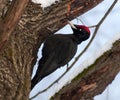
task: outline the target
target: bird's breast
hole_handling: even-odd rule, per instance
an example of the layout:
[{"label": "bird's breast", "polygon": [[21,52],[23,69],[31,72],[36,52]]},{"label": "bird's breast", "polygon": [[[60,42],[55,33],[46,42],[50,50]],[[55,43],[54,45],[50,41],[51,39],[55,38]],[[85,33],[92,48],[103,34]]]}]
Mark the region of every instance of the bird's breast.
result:
[{"label": "bird's breast", "polygon": [[77,49],[77,45],[73,43],[69,43],[71,44],[67,47],[61,48],[62,49],[61,52],[59,52],[58,62],[59,66],[63,66],[69,62],[74,56],[76,53]]}]

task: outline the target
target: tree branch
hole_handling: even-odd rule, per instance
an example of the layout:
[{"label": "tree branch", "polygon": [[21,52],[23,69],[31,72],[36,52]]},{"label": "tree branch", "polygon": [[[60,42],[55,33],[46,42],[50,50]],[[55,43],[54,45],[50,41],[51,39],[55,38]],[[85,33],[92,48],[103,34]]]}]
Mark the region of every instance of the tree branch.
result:
[{"label": "tree branch", "polygon": [[12,0],[11,6],[9,8],[7,12],[4,17],[4,19],[0,21],[0,50],[1,50],[5,43],[9,38],[16,25],[21,17],[22,14],[25,8],[29,1],[30,0]]},{"label": "tree branch", "polygon": [[[83,73],[85,74],[79,74],[74,81],[73,81],[68,85],[63,88],[60,92],[55,95],[56,96],[51,99],[54,100],[85,100],[93,100],[93,97],[102,92],[108,85],[108,84],[112,82],[116,75],[120,70],[120,61],[119,63],[120,57],[120,41],[118,40],[113,46],[111,50],[108,51],[102,56],[98,59],[96,61],[93,65],[91,65],[89,70],[85,70]],[[91,69],[95,68],[96,70],[94,71]]]},{"label": "tree branch", "polygon": [[[98,23],[96,26],[95,24],[94,27],[96,27],[92,37],[90,41],[84,49],[75,59],[75,60],[67,69],[63,74],[50,85],[45,89],[41,91],[36,94],[31,98],[29,99],[32,99],[39,95],[40,94],[46,91],[56,83],[66,74],[67,74],[67,73],[74,65],[85,52],[89,47],[94,39],[100,27],[111,11],[114,7],[118,0],[115,0],[108,10],[103,17]],[[71,1],[73,2],[75,0]],[[71,4],[71,3],[70,2],[70,4]],[[92,26],[92,27],[93,27],[93,26]]]}]

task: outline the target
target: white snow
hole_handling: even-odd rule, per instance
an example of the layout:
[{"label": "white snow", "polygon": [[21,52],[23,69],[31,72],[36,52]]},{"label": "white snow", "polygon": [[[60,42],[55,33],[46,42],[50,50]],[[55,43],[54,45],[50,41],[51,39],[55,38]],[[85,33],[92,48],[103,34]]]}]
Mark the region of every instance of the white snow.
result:
[{"label": "white snow", "polygon": [[[60,1],[58,0],[32,0],[32,2],[37,4],[41,4],[41,6],[43,9],[52,5],[52,4],[56,4],[54,3]],[[13,0],[8,0],[11,1]]]},{"label": "white snow", "polygon": [[[62,87],[68,83],[77,75],[81,72],[91,64],[95,62],[94,61],[106,51],[110,49],[112,47],[112,43],[118,39],[120,38],[120,30],[119,26],[120,20],[120,0],[115,7],[102,25],[99,30],[96,37],[89,48],[70,71],[57,83],[48,90],[40,95],[34,99],[32,100],[49,100],[49,98],[62,88]],[[79,17],[85,24],[89,26],[97,24],[107,10],[110,6],[114,0],[105,0],[99,5],[93,9],[89,11],[83,15]],[[48,76],[43,79],[33,90],[30,95],[30,97],[34,96],[37,92],[42,90],[46,88],[48,86],[63,73],[66,69],[66,67],[61,67],[61,68],[55,71],[55,72]],[[56,33],[72,33],[72,30],[71,30],[69,25],[67,25],[67,26]],[[79,45],[78,51],[76,55],[77,56],[83,49],[86,46],[90,39],[86,41]],[[104,95],[102,99],[97,99],[99,98],[95,96],[95,100],[106,100],[106,98]],[[74,21],[73,19],[73,23],[78,24],[82,24],[75,19]],[[39,53],[39,59],[41,56],[41,47]],[[91,29],[91,36],[93,33],[94,29],[95,28]],[[117,91],[116,95],[117,94],[119,90],[120,93],[120,88],[115,90]],[[56,1],[54,0],[47,0],[45,1]],[[39,1],[44,2],[45,0],[39,0]],[[118,100],[114,98],[115,99],[108,99],[111,100]],[[70,65],[74,59],[69,63]],[[118,97],[120,98],[119,96],[116,96],[116,98]],[[47,5],[47,3],[43,6]],[[109,91],[111,90],[113,89],[109,89]],[[119,85],[120,83],[120,82],[118,83]],[[110,85],[109,87],[111,87]],[[100,98],[100,96],[98,97]]]},{"label": "white snow", "polygon": [[32,2],[39,4],[41,4],[41,7],[45,8],[46,7],[50,6],[56,2],[56,1],[60,1],[58,0],[32,0]]}]

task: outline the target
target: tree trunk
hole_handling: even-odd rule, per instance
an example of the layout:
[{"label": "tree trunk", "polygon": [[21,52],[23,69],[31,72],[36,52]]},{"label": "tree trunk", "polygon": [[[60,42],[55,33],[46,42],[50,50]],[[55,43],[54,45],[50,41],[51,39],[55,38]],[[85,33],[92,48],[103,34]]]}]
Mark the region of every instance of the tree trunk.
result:
[{"label": "tree trunk", "polygon": [[113,80],[120,70],[120,40],[119,40],[113,45],[112,49],[103,54],[101,57],[96,60],[96,62],[87,69],[86,69],[73,80],[70,84],[66,86],[57,93],[52,99],[53,100],[93,100],[93,97],[101,93]]},{"label": "tree trunk", "polygon": [[[30,86],[31,76],[32,70],[37,58],[37,52],[39,47],[42,42],[47,36],[52,34],[67,24],[67,19],[71,20],[89,10],[101,2],[103,0],[80,0],[82,1],[76,0],[62,0],[62,2],[57,2],[53,5],[44,9],[44,10],[39,6],[41,5],[34,4],[30,2],[22,15],[20,20],[19,21],[19,16],[15,22],[14,19],[11,23],[11,18],[15,18],[17,16],[16,13],[19,9],[9,12],[10,14],[9,18],[5,19],[7,14],[4,15],[4,8],[7,8],[9,5],[6,0],[2,0],[1,2],[0,0],[0,14],[1,16],[0,21],[2,22],[6,22],[4,25],[0,23],[0,37],[2,33],[3,34],[0,41],[3,39],[3,42],[0,42],[1,47],[3,47],[1,51],[0,52],[0,100],[28,100],[29,98]],[[4,35],[6,37],[7,34],[8,36],[6,40],[6,38],[4,39]],[[7,40],[6,44],[4,44],[4,41],[5,41]],[[18,3],[22,0],[17,0]],[[16,23],[18,25],[15,27]],[[14,7],[15,3],[13,6]],[[14,26],[13,23],[13,22],[14,22]],[[7,30],[9,29],[10,31]]]},{"label": "tree trunk", "polygon": [[8,10],[4,16],[5,17],[1,20],[0,21],[0,49],[2,49],[2,48],[5,43],[9,38],[10,34],[11,34],[15,27],[15,26],[19,20],[23,11],[24,11],[24,9],[29,1],[30,0],[21,0],[15,1],[17,0],[12,0],[11,6],[10,6]]}]

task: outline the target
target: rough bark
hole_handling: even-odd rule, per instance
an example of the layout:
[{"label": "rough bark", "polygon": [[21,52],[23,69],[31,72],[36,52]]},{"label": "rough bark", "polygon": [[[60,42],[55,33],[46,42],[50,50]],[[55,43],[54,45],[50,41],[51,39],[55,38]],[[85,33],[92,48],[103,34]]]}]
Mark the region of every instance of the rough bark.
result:
[{"label": "rough bark", "polygon": [[22,13],[24,10],[29,1],[30,0],[12,0],[12,2],[10,6],[9,7],[9,8],[4,16],[5,17],[1,20],[0,21],[0,49],[2,49],[2,48],[5,43],[9,38],[10,35],[14,29],[22,14]]},{"label": "rough bark", "polygon": [[72,82],[68,85],[64,87],[64,88],[60,90],[60,92],[55,95],[52,99],[53,100],[93,100],[93,97],[100,93],[112,82],[116,75],[120,70],[120,40],[113,45],[112,49],[103,54],[100,58],[96,60],[96,61],[92,66],[91,64],[90,68],[85,70],[84,73],[78,75],[73,82]]},{"label": "rough bark", "polygon": [[[20,20],[15,28],[13,27],[15,26],[17,21],[16,21],[13,26],[11,21],[8,25],[11,29],[10,28],[10,33],[8,39],[7,37],[7,42],[0,53],[0,100],[28,100],[30,90],[30,86],[31,72],[37,58],[37,52],[40,45],[45,38],[47,36],[52,34],[67,24],[67,19],[71,20],[80,15],[84,13],[92,8],[102,1],[103,0],[80,0],[82,1],[76,0],[62,0],[62,2],[57,2],[53,5],[43,10],[39,5],[34,4],[30,2],[26,9],[22,15]],[[7,27],[3,33],[4,34],[8,34],[9,32]],[[6,6],[6,2],[1,8],[0,6],[0,12]],[[9,17],[16,17],[16,14],[11,14],[13,15]],[[2,27],[0,27],[1,29],[6,27],[6,24]],[[5,20],[6,23],[12,20],[9,19],[8,17],[9,21]],[[1,12],[0,13],[1,16],[4,17]],[[17,0],[18,3],[22,0]],[[1,17],[0,21],[4,20]],[[13,29],[15,30],[12,33]],[[4,4],[2,3],[4,2],[0,3],[0,4]],[[13,12],[16,13],[18,12]],[[3,39],[5,38],[0,38]]]}]

